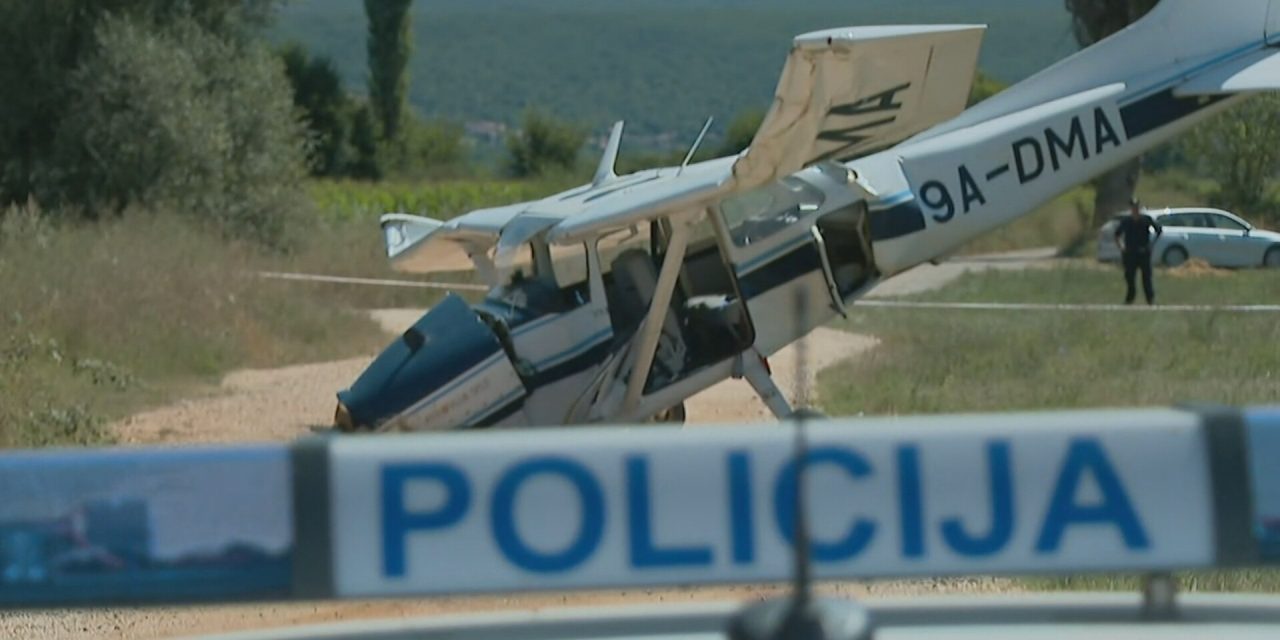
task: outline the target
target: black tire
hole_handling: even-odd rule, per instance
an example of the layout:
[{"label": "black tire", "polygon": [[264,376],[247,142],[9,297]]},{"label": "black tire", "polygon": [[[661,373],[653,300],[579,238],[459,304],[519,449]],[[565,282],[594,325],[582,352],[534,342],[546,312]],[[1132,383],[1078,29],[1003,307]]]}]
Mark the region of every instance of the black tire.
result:
[{"label": "black tire", "polygon": [[1262,267],[1266,268],[1273,268],[1280,269],[1280,244],[1269,248],[1264,255]]},{"label": "black tire", "polygon": [[806,420],[825,420],[829,418],[822,412],[809,408],[801,408],[793,411],[790,419],[797,420],[803,419]]},{"label": "black tire", "polygon": [[1167,248],[1162,255],[1161,262],[1165,267],[1176,267],[1180,266],[1188,261],[1190,257],[1186,249],[1180,246],[1175,246]]},{"label": "black tire", "polygon": [[656,423],[677,424],[682,425],[686,422],[686,409],[684,403],[682,402],[655,415],[650,420]]}]

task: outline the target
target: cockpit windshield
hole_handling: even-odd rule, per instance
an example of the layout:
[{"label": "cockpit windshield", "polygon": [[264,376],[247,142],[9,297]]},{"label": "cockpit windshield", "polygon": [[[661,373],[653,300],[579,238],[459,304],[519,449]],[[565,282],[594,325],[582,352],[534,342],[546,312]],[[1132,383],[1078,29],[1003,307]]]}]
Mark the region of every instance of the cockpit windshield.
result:
[{"label": "cockpit windshield", "polygon": [[736,246],[745,247],[768,237],[820,209],[826,197],[820,189],[792,175],[763,187],[726,198],[719,207]]},{"label": "cockpit windshield", "polygon": [[550,313],[561,313],[586,303],[586,256],[584,248],[577,246],[549,246],[542,234],[561,220],[554,218],[521,216],[509,223],[501,233],[494,257],[496,284],[487,294],[483,307],[485,311],[502,318],[512,327],[533,318]]}]

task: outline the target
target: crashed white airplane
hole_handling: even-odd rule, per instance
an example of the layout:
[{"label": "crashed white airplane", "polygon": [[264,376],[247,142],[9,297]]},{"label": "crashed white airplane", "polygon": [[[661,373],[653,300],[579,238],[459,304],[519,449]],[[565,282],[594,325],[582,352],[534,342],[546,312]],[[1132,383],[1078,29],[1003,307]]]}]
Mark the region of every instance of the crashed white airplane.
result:
[{"label": "crashed white airplane", "polygon": [[737,156],[618,177],[613,170],[623,127],[616,125],[593,183],[538,201],[472,212],[446,222],[394,213],[383,218],[388,253],[396,268],[418,274],[475,268],[492,288],[478,305],[448,296],[395,342],[340,396],[335,423],[344,430],[417,430],[681,419],[683,400],[728,377],[745,377],[780,419],[794,412],[770,378],[767,357],[836,316],[877,282],[914,266],[947,255],[974,238],[1024,215],[1065,190],[1129,160],[1255,92],[1280,89],[1280,0],[1163,0],[1146,19],[964,112],[985,27],[970,25],[862,27],[815,32],[796,38],[771,108],[749,148]]}]

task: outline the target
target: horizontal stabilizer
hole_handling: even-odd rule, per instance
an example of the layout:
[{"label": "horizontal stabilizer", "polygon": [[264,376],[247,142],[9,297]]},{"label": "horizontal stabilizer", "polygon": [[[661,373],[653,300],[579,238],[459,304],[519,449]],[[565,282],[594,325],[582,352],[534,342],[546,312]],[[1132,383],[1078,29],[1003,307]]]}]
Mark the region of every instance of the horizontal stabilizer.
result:
[{"label": "horizontal stabilizer", "polygon": [[446,223],[431,218],[402,214],[388,214],[381,217],[381,223],[387,255],[394,269],[403,272],[423,273],[465,271],[474,268],[464,239],[448,233]]},{"label": "horizontal stabilizer", "polygon": [[1202,96],[1268,91],[1280,89],[1280,49],[1268,48],[1209,69],[1176,88],[1175,93],[1180,96]]},{"label": "horizontal stabilizer", "polygon": [[732,172],[740,188],[764,184],[823,160],[844,162],[879,151],[959,114],[967,104],[985,26],[969,25],[926,25],[847,28],[816,32],[797,37],[782,72],[773,103],[746,153],[740,157]]}]

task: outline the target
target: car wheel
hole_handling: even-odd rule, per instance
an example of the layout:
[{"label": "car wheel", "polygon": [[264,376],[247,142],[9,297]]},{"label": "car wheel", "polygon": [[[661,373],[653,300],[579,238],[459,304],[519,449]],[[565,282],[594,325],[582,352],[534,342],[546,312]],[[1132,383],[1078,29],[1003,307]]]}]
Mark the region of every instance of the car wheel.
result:
[{"label": "car wheel", "polygon": [[1266,268],[1280,268],[1280,245],[1278,245],[1268,249],[1264,256],[1263,265]]},{"label": "car wheel", "polygon": [[1167,248],[1162,257],[1162,264],[1168,267],[1177,267],[1187,262],[1189,256],[1186,250],[1178,246]]}]

